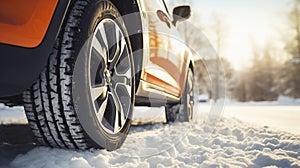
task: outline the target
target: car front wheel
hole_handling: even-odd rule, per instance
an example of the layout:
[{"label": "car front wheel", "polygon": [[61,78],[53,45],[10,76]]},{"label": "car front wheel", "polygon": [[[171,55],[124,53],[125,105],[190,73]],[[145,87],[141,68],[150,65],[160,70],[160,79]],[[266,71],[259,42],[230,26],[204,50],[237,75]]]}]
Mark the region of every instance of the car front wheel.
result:
[{"label": "car front wheel", "polygon": [[109,0],[78,0],[73,5],[72,9],[68,13],[67,17],[47,65],[37,81],[30,89],[23,94],[26,114],[30,125],[34,134],[40,143],[47,146],[72,149],[104,148],[108,150],[113,150],[119,148],[123,143],[128,133],[130,126],[133,108],[135,94],[134,70],[132,52],[126,28],[118,10]]}]

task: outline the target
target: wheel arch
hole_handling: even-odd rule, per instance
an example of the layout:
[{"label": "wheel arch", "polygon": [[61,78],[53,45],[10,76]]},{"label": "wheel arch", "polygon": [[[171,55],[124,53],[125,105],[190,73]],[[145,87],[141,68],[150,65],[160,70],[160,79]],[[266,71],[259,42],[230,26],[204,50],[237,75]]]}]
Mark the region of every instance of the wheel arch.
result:
[{"label": "wheel arch", "polygon": [[46,33],[41,43],[36,47],[32,48],[28,48],[4,43],[0,42],[0,50],[1,54],[0,61],[0,74],[1,78],[0,85],[0,95],[1,99],[0,102],[19,102],[19,95],[24,91],[30,87],[37,79],[40,73],[43,69],[48,59],[51,52],[57,36],[58,35],[65,16],[68,9],[70,5],[71,0],[60,0],[57,5],[47,29]]}]

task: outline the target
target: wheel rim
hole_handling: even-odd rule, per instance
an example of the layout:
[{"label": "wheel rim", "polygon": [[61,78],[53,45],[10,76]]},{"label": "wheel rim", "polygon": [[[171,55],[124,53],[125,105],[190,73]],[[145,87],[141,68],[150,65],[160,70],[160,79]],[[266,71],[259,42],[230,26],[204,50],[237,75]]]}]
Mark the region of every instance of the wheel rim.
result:
[{"label": "wheel rim", "polygon": [[90,94],[94,109],[95,114],[100,125],[107,133],[116,134],[120,132],[128,120],[129,114],[132,108],[132,80],[133,74],[131,65],[130,52],[125,36],[118,24],[113,19],[103,19],[98,24],[93,34],[90,50],[89,71]]}]

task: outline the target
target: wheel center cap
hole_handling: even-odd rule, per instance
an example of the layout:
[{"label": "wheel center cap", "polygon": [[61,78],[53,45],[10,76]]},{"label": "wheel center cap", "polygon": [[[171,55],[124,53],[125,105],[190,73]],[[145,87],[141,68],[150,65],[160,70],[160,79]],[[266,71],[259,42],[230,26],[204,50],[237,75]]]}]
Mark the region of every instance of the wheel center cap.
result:
[{"label": "wheel center cap", "polygon": [[109,70],[107,68],[104,72],[104,76],[107,83],[108,84],[110,84],[111,80],[111,74]]}]

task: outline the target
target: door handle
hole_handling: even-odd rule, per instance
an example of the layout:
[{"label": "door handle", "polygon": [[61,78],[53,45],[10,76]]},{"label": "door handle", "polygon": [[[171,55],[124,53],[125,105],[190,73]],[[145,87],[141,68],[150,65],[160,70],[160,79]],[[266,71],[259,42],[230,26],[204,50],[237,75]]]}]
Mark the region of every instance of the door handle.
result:
[{"label": "door handle", "polygon": [[171,22],[168,17],[163,11],[159,10],[157,10],[157,15],[160,20],[161,21],[165,23],[170,29],[171,27],[171,23],[169,22]]}]

